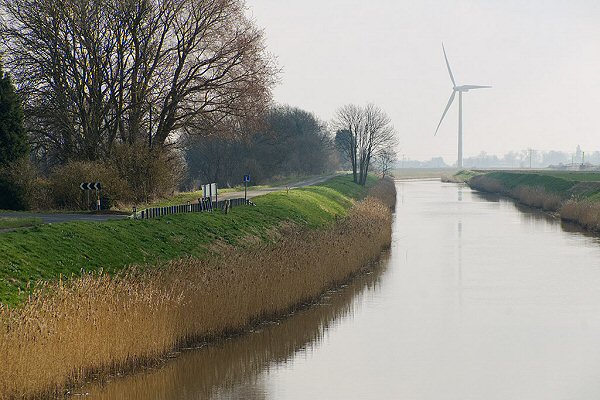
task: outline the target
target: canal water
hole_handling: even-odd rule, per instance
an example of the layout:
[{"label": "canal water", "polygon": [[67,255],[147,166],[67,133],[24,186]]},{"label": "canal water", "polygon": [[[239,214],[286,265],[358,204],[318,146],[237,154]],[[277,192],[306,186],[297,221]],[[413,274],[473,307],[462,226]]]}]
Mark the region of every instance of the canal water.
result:
[{"label": "canal water", "polygon": [[92,384],[76,392],[98,399],[472,399],[600,399],[600,240],[541,212],[517,206],[512,201],[478,193],[459,185],[428,181],[397,182],[398,200],[391,247],[373,272],[324,297],[319,304],[287,318],[257,327],[253,332],[212,345],[185,350],[160,367],[124,377],[114,377],[106,385]]}]

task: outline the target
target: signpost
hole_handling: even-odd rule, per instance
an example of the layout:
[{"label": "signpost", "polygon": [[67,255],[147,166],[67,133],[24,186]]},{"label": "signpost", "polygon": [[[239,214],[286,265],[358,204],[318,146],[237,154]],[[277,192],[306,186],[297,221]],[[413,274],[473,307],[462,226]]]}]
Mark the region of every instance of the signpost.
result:
[{"label": "signpost", "polygon": [[216,198],[218,196],[217,191],[217,184],[215,183],[209,183],[211,184],[206,184],[202,185],[203,197],[212,200],[213,194]]},{"label": "signpost", "polygon": [[99,191],[101,190],[101,183],[99,182],[84,182],[79,185],[80,189],[86,191],[87,195],[87,206],[89,207],[90,202],[89,195],[89,191],[94,190],[96,191],[97,198],[96,205],[96,210],[99,211],[101,207]]},{"label": "signpost", "polygon": [[244,198],[247,202],[247,186],[249,181],[250,183],[250,175],[248,174],[246,175],[244,175],[243,179],[245,191],[244,189]]}]

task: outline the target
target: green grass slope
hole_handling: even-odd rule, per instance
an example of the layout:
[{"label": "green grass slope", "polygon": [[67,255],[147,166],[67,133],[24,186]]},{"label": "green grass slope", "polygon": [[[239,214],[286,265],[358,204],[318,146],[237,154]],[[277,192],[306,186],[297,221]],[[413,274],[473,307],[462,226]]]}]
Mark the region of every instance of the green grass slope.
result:
[{"label": "green grass slope", "polygon": [[369,187],[375,182],[375,178],[370,179],[366,188],[354,184],[348,176],[334,178],[320,185],[282,192],[278,192],[255,198],[256,207],[246,206],[234,207],[228,215],[221,212],[180,214],[149,220],[116,220],[99,223],[95,222],[73,222],[38,226],[28,229],[0,234],[0,304],[17,305],[28,293],[28,283],[42,280],[46,281],[80,274],[82,270],[115,273],[132,264],[155,264],[161,261],[186,256],[201,256],[207,253],[210,244],[218,240],[234,245],[239,245],[251,235],[266,241],[272,229],[287,220],[311,228],[318,228],[329,224],[339,216],[344,216],[354,201],[365,196]]},{"label": "green grass slope", "polygon": [[549,193],[558,195],[564,199],[567,199],[572,197],[594,201],[600,200],[600,173],[596,172],[556,171],[534,171],[530,172],[520,171],[495,171],[482,174],[481,176],[492,179],[499,182],[508,192],[520,186],[535,188],[542,188]]}]

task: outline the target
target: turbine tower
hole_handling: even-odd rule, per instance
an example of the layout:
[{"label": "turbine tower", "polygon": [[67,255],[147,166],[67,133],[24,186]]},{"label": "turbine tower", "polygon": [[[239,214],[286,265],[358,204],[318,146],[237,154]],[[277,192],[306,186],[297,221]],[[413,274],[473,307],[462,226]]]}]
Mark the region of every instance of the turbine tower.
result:
[{"label": "turbine tower", "polygon": [[459,92],[459,109],[458,132],[458,168],[463,168],[462,135],[462,94],[471,90],[476,89],[491,88],[491,86],[471,85],[465,85],[457,86],[452,71],[442,42],[442,46],[446,64],[453,86],[453,90],[446,107],[439,122],[434,135],[436,135],[443,120],[454,100],[456,93]]}]

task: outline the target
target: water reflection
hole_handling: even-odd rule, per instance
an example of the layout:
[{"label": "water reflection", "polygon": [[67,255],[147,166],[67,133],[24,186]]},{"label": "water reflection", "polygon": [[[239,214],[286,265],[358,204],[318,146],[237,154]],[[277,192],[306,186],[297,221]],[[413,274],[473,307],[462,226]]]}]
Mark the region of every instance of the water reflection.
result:
[{"label": "water reflection", "polygon": [[413,399],[417,400],[462,399],[503,400],[507,399],[550,400],[600,398],[598,375],[600,368],[600,250],[598,239],[545,213],[516,204],[505,198],[473,192],[470,188],[434,182],[398,182],[399,194],[390,255],[387,269],[361,279],[339,293],[330,294],[322,304],[276,324],[261,326],[258,332],[195,351],[186,352],[162,368],[115,381],[105,387],[86,388],[97,398],[212,399]]},{"label": "water reflection", "polygon": [[360,276],[349,284],[337,290],[328,292],[321,298],[319,303],[281,320],[260,325],[247,334],[225,340],[221,342],[182,352],[177,358],[168,362],[162,367],[122,378],[114,379],[106,384],[93,384],[78,390],[75,394],[87,394],[96,399],[230,399],[263,399],[272,398],[265,386],[263,373],[274,365],[282,365],[299,354],[310,352],[323,338],[326,331],[344,319],[353,316],[362,298],[377,291],[382,276],[387,266],[388,253],[383,253],[380,261],[372,271]]},{"label": "water reflection", "polygon": [[492,202],[499,202],[502,198],[502,196],[498,194],[493,193],[481,192],[470,190],[473,195],[473,199],[477,201]]}]

